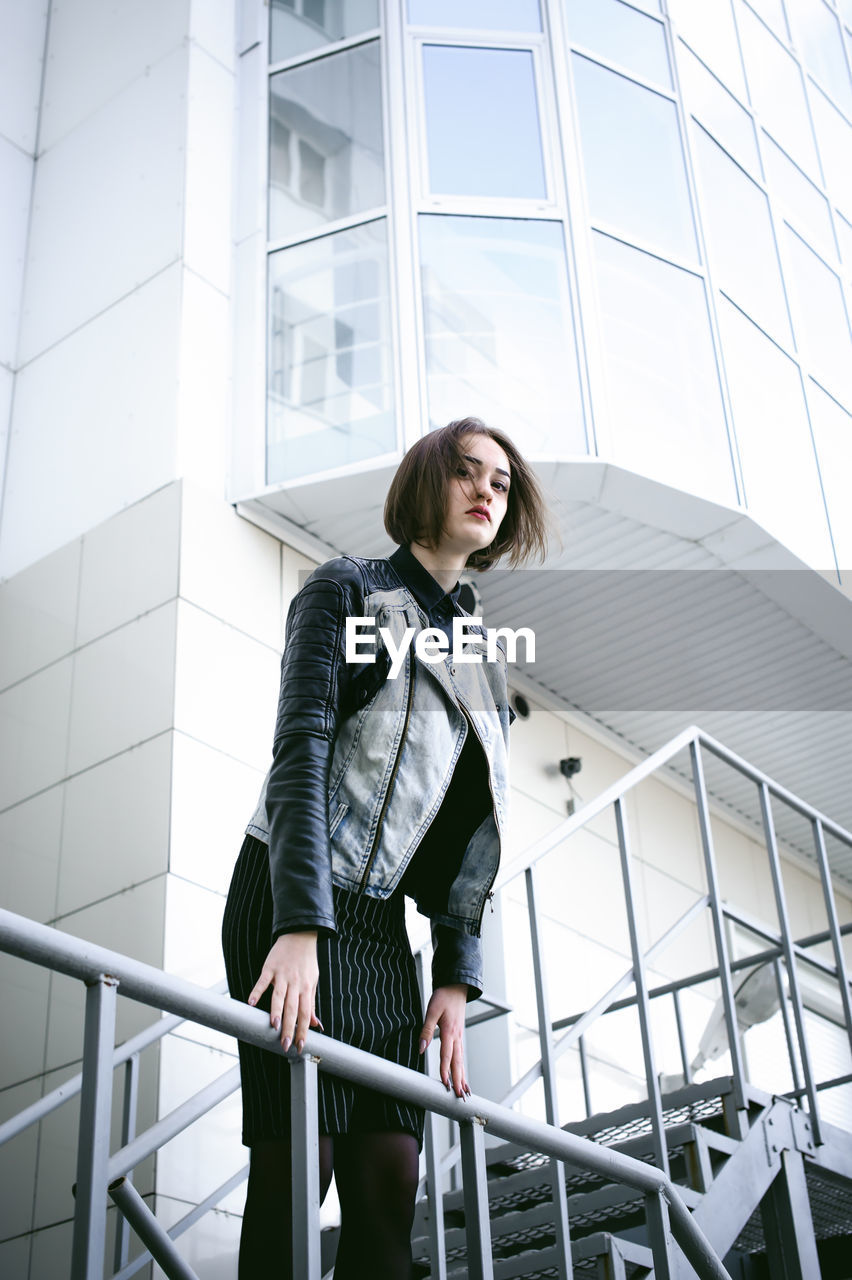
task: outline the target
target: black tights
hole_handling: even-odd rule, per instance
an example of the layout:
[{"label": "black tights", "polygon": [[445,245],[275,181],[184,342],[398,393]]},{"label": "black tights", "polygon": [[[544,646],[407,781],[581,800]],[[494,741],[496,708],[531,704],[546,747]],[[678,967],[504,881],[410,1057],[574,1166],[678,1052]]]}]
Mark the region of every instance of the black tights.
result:
[{"label": "black tights", "polygon": [[[376,1132],[320,1138],[320,1197],[324,1199],[334,1171],[340,1200],[342,1224],[334,1273],[335,1280],[358,1280],[367,1274],[379,1280],[411,1280],[412,1262],[410,1239],[419,1169],[417,1139],[405,1132]],[[291,1185],[289,1144],[284,1141],[269,1141],[253,1145],[240,1245],[239,1280],[292,1280],[291,1243]]]}]

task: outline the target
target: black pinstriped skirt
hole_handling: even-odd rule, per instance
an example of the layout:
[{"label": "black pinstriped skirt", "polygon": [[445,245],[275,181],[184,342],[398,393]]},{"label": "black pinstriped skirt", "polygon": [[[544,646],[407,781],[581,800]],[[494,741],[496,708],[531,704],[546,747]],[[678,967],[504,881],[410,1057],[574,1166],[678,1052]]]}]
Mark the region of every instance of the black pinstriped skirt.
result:
[{"label": "black pinstriped skirt", "polygon": [[[315,1009],[327,1035],[415,1070],[422,1066],[417,1044],[423,1019],[421,997],[405,925],[403,893],[396,893],[385,901],[334,889],[338,934],[318,939],[319,978]],[[245,1002],[255,984],[269,950],[273,910],[266,845],[252,836],[246,836],[234,870],[221,931],[230,996]],[[382,1131],[410,1132],[423,1144],[423,1110],[319,1071],[319,1133],[327,1135]],[[289,1068],[284,1058],[239,1041],[243,1110],[243,1143],[250,1146],[259,1141],[289,1138]],[[257,1006],[269,1011],[269,991]]]}]

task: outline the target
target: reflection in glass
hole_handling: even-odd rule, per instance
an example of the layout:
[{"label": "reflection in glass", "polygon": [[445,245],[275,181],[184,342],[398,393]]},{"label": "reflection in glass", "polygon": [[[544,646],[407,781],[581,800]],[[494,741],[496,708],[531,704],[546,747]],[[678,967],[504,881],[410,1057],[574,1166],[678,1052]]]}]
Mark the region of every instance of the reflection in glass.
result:
[{"label": "reflection in glass", "polygon": [[766,135],[763,144],[763,149],[768,188],[771,196],[778,201],[785,214],[789,219],[822,254],[831,259],[836,258],[836,253],[828,205],[825,198],[774,142]]},{"label": "reflection in glass", "polygon": [[689,260],[697,260],[697,249],[675,105],[670,100],[576,54],[573,63],[586,182],[592,219],[624,231],[629,237],[656,245]]},{"label": "reflection in glass", "polygon": [[274,75],[270,81],[269,145],[270,149],[269,234],[271,239],[294,237],[323,223],[384,204],[385,200],[379,46],[376,41]]},{"label": "reflection in glass", "polygon": [[791,336],[779,265],[773,237],[766,195],[721,149],[701,128],[695,130],[695,149],[701,186],[701,203],[713,281],[777,339],[789,343]]},{"label": "reflection in glass", "polygon": [[568,38],[572,44],[582,46],[621,66],[635,74],[670,89],[671,79],[663,27],[661,23],[643,15],[617,0],[566,0]]},{"label": "reflection in glass", "polygon": [[698,3],[694,0],[669,0],[668,9],[678,34],[683,37],[710,69],[742,100],[746,97],[736,30],[729,0],[718,0],[714,3]]},{"label": "reflection in glass", "polygon": [[733,505],[737,498],[703,282],[688,272],[604,235],[595,234],[594,243],[613,458],[620,464],[661,481]]},{"label": "reflection in glass", "polygon": [[561,456],[586,452],[562,225],[556,222],[430,215],[419,218],[430,424],[437,425],[471,413],[506,428],[527,452],[551,451]]},{"label": "reflection in glass", "polygon": [[852,474],[852,416],[809,379],[806,385],[812,428],[838,566],[843,584],[848,591],[852,584],[852,504],[849,500],[849,478]]},{"label": "reflection in glass", "polygon": [[847,281],[852,285],[852,225],[838,215],[836,225],[842,263]]},{"label": "reflection in glass", "polygon": [[818,90],[813,89],[810,96],[815,129],[825,176],[827,189],[832,199],[846,214],[848,219],[852,219],[852,127]]},{"label": "reflection in glass", "polygon": [[682,41],[677,41],[677,59],[684,105],[738,162],[756,175],[760,177],[760,164],[753,123],[749,114]]},{"label": "reflection in glass", "polygon": [[852,116],[852,87],[844,53],[840,26],[836,17],[821,0],[788,0],[792,22],[804,53],[804,60],[809,70],[846,114]]},{"label": "reflection in glass", "polygon": [[735,307],[721,298],[719,312],[724,358],[748,509],[759,522],[808,563],[823,568],[832,564],[832,553],[815,454],[808,423],[799,372],[794,363]]},{"label": "reflection in glass", "polygon": [[338,40],[379,27],[378,0],[271,0],[270,13],[270,62],[274,64]]},{"label": "reflection in glass", "polygon": [[538,0],[408,0],[409,23],[414,24],[456,28],[483,29],[497,31],[541,31],[541,20]]},{"label": "reflection in glass", "polygon": [[427,45],[423,50],[430,190],[435,193],[488,196],[543,198],[546,192],[532,52],[527,51]]},{"label": "reflection in glass", "polygon": [[794,326],[799,351],[805,355],[810,369],[826,388],[852,410],[852,346],[840,280],[797,235],[788,229],[786,233],[787,253],[794,292]]},{"label": "reflection in glass", "polygon": [[393,388],[386,224],[381,220],[276,252],[269,257],[269,322],[267,482],[271,483],[379,455],[394,448]]},{"label": "reflection in glass", "polygon": [[745,4],[740,9],[740,26],[752,107],[756,109],[765,127],[803,170],[818,180],[819,174],[800,69],[790,54],[769,32]]}]

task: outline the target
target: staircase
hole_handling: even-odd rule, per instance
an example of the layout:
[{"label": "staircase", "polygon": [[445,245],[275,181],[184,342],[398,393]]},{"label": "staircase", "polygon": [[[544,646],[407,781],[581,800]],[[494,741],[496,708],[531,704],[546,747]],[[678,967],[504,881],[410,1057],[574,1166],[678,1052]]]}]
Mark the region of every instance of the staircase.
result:
[{"label": "staircase", "polygon": [[[807,1114],[789,1101],[747,1089],[747,1109],[734,1108],[732,1079],[725,1077],[663,1095],[665,1128],[672,1178],[681,1188],[683,1198],[735,1280],[794,1280],[848,1280],[852,1275],[852,1135],[824,1125],[824,1144],[814,1147]],[[505,1143],[488,1151],[489,1196],[495,1280],[548,1280],[559,1275],[547,1160]],[[645,1227],[643,1198],[637,1192],[565,1166],[574,1273],[615,1280],[654,1276],[653,1264]],[[638,1103],[563,1128],[653,1164],[652,1131],[648,1104]],[[463,1280],[467,1276],[464,1212],[461,1189],[444,1195],[448,1280]],[[415,1223],[414,1255],[419,1276],[430,1276],[427,1203],[423,1201]]]},{"label": "staircase", "polygon": [[[852,1135],[824,1125],[823,1144],[814,1146],[806,1112],[787,1100],[748,1089],[746,1109],[734,1107],[732,1079],[725,1077],[663,1095],[664,1119],[671,1174],[687,1204],[735,1280],[848,1280],[852,1277]],[[504,1143],[488,1152],[489,1198],[495,1280],[548,1280],[559,1276],[548,1160]],[[574,1273],[609,1280],[643,1280],[654,1275],[641,1195],[626,1187],[565,1166]],[[653,1164],[652,1128],[647,1104],[638,1103],[563,1128]],[[448,1280],[467,1280],[464,1200],[460,1189],[447,1192],[443,1199]],[[414,1231],[415,1275],[431,1276],[428,1234],[428,1201],[419,1204]],[[323,1233],[323,1272],[332,1266],[337,1231]]]}]

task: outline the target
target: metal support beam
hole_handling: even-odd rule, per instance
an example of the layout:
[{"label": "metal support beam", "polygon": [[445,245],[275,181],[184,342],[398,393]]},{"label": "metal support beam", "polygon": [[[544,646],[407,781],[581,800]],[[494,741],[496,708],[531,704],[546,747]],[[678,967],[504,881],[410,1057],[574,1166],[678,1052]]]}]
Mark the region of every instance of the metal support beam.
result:
[{"label": "metal support beam", "polygon": [[465,1222],[467,1245],[467,1274],[470,1280],[493,1280],[493,1269],[483,1122],[477,1117],[460,1123]]},{"label": "metal support beam", "polygon": [[182,1258],[168,1234],[126,1177],[122,1177],[109,1184],[109,1194],[154,1259],[162,1269],[169,1280],[198,1280],[197,1275]]},{"label": "metal support beam", "polygon": [[694,792],[696,800],[710,906],[729,1049],[731,1059],[735,1107],[743,1111],[746,1106],[744,1083],[745,1077],[730,967],[730,959],[724,925],[724,917],[719,889],[709,809],[699,741],[693,741],[690,745]]},{"label": "metal support beam", "polygon": [[614,804],[631,950],[631,955],[645,1071],[647,1094],[651,1119],[656,1166],[666,1175],[670,1174],[659,1081],[654,1059],[650,1009],[645,970],[645,959],[638,934],[637,915],[632,882],[631,858],[625,813],[623,803],[620,797]]},{"label": "metal support beam", "polygon": [[684,1085],[692,1083],[692,1077],[685,1036],[679,991],[677,989],[671,992],[680,1054],[683,1071]]},{"label": "metal support beam", "polygon": [[841,935],[826,849],[822,823],[816,818],[812,824],[817,862],[819,866],[824,899],[835,961],[842,1004],[850,1048],[852,1048],[852,1001]]},{"label": "metal support beam", "polygon": [[[558,1091],[548,998],[543,960],[535,884],[535,868],[529,867],[526,872],[526,888],[535,985],[542,1071],[544,1084],[546,1121],[551,1125],[559,1127]],[[558,1273],[561,1280],[573,1280],[573,1272],[564,1167],[559,1161],[550,1160],[549,1172],[552,1189],[555,1223]]]},{"label": "metal support beam", "polygon": [[798,977],[776,837],[769,790],[766,783],[762,782],[759,787],[761,811],[772,880],[787,976],[798,1042],[799,1055],[809,1107],[815,1144],[821,1142],[817,1094],[806,1036],[803,1004]]},{"label": "metal support beam", "polygon": [[317,1082],[317,1058],[305,1056],[294,1059],[290,1064],[291,1116],[292,1225],[293,1275],[302,1280],[321,1280],[319,1149]]},{"label": "metal support beam", "polygon": [[673,1241],[669,1218],[668,1204],[662,1192],[648,1193],[645,1198],[647,1228],[654,1261],[654,1280],[674,1280],[673,1261]]},{"label": "metal support beam", "polygon": [[[121,1143],[123,1148],[136,1137],[140,1061],[138,1054],[133,1054],[125,1064]],[[117,1273],[127,1264],[129,1251],[129,1237],[127,1220],[120,1214],[116,1225],[114,1259],[114,1269]]]},{"label": "metal support beam", "polygon": [[82,1080],[71,1267],[71,1280],[103,1280],[107,1202],[106,1193],[109,1156],[117,979],[102,973],[97,980],[88,984],[86,991]]},{"label": "metal support beam", "polygon": [[774,1280],[813,1280],[821,1275],[806,1182],[803,1157],[799,1151],[785,1150],[781,1154],[781,1168],[761,1203],[761,1213],[766,1239],[769,1271]]}]

